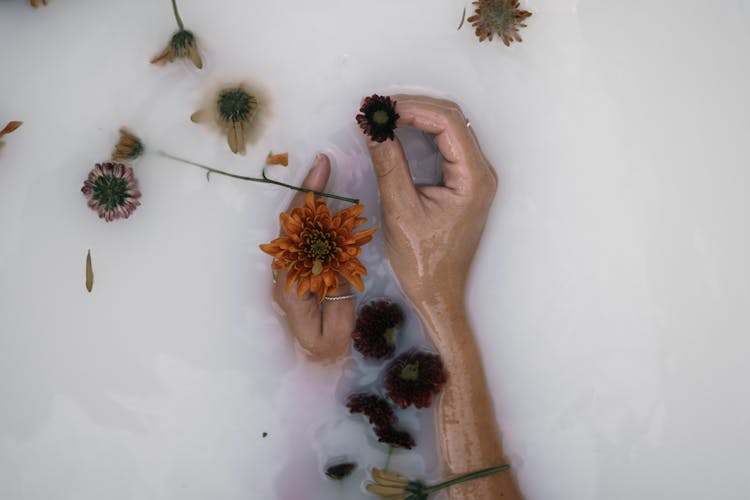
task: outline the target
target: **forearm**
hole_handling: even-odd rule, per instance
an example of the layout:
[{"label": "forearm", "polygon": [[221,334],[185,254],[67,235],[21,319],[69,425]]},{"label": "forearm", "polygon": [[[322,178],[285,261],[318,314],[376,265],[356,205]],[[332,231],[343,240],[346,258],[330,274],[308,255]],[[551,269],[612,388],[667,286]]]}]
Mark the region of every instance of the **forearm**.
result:
[{"label": "forearm", "polygon": [[[449,377],[438,405],[438,434],[447,474],[453,476],[505,463],[507,459],[504,455],[479,351],[471,328],[462,307],[451,307],[444,304],[437,308],[419,308],[424,322],[443,359]],[[449,490],[449,499],[454,500],[482,500],[499,499],[514,500],[522,498],[512,472],[502,472],[487,477],[453,486]]]}]

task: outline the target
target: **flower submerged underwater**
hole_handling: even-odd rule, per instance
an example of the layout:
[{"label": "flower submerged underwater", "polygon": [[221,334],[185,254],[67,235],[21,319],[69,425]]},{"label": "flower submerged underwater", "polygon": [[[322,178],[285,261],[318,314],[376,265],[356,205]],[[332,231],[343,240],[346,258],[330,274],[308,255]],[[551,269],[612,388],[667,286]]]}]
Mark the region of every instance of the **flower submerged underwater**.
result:
[{"label": "flower submerged underwater", "polygon": [[475,33],[480,42],[486,39],[491,41],[496,34],[507,47],[514,41],[523,42],[518,29],[526,26],[524,20],[532,15],[531,12],[519,9],[519,0],[478,0],[473,2],[476,7],[474,14],[466,20],[475,28]]},{"label": "flower submerged underwater", "polygon": [[280,213],[280,222],[284,235],[275,239],[269,243],[260,245],[262,251],[274,257],[272,269],[278,271],[287,270],[286,291],[290,291],[293,285],[297,283],[296,294],[301,297],[308,292],[316,293],[318,302],[322,302],[325,296],[339,286],[339,273],[359,291],[364,291],[364,284],[361,277],[367,274],[367,270],[358,258],[362,246],[372,240],[372,235],[377,228],[371,228],[357,232],[353,230],[365,223],[367,219],[359,216],[365,207],[358,204],[333,214],[323,198],[317,198],[309,191],[305,197],[304,206],[292,209],[290,213]]},{"label": "flower submerged underwater", "polygon": [[108,222],[121,218],[127,219],[140,204],[141,193],[138,189],[137,180],[134,176],[132,168],[120,163],[105,162],[96,165],[90,172],[81,190],[88,200],[88,206],[98,212],[99,216]]},{"label": "flower submerged underwater", "polygon": [[393,301],[385,299],[371,302],[362,307],[357,318],[354,332],[352,334],[354,348],[366,358],[380,359],[392,356],[396,348],[396,342],[400,328],[404,320],[404,315],[400,306]]},{"label": "flower submerged underwater", "polygon": [[415,350],[413,349],[399,356],[391,362],[387,369],[384,382],[387,397],[403,409],[413,404],[417,408],[428,408],[432,403],[433,394],[439,393],[447,380],[447,376],[439,355]]}]

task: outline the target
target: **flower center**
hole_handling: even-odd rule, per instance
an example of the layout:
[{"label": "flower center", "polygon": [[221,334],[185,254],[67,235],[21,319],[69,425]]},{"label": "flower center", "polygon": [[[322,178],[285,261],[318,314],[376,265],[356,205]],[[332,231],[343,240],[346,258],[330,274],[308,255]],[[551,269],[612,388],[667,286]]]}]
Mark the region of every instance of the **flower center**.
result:
[{"label": "flower center", "polygon": [[487,18],[489,23],[497,32],[501,34],[512,24],[513,15],[512,9],[508,9],[504,4],[490,5],[487,14]]},{"label": "flower center", "polygon": [[372,122],[377,125],[385,125],[389,122],[390,116],[386,110],[379,109],[375,111],[372,115]]},{"label": "flower center", "polygon": [[232,122],[240,122],[245,121],[252,117],[258,105],[257,99],[241,89],[230,89],[222,92],[219,97],[218,101],[219,113],[224,120]]},{"label": "flower center", "polygon": [[180,53],[186,53],[191,46],[195,44],[195,38],[191,31],[185,30],[179,30],[173,35],[170,43],[173,50],[174,50]]},{"label": "flower center", "polygon": [[125,178],[108,175],[102,175],[97,178],[93,187],[94,192],[92,197],[108,210],[114,209],[123,205],[128,197],[128,182]]},{"label": "flower center", "polygon": [[400,374],[400,378],[406,381],[414,381],[418,380],[419,376],[419,364],[416,362],[410,363],[403,367]]},{"label": "flower center", "polygon": [[395,344],[396,339],[398,331],[399,331],[399,327],[398,325],[386,329],[384,333],[384,337],[387,343],[391,345]]},{"label": "flower center", "polygon": [[312,269],[313,275],[319,275],[323,270],[323,264],[328,263],[331,259],[334,253],[336,247],[329,234],[319,229],[308,230],[303,237],[303,249],[305,256],[313,262],[313,267]]}]

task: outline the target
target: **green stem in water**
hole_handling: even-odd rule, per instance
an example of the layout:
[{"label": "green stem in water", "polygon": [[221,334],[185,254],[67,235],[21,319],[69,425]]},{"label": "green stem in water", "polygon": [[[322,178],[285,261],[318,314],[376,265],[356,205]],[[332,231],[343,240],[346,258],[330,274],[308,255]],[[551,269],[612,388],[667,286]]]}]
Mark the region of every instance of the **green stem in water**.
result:
[{"label": "green stem in water", "polygon": [[172,0],[172,4],[175,18],[178,26],[180,30],[184,30],[184,25],[179,13],[178,8],[176,2],[176,0]]},{"label": "green stem in water", "polygon": [[383,468],[385,470],[387,470],[389,466],[393,452],[394,448],[392,445],[389,445],[388,453],[387,455],[385,464]]},{"label": "green stem in water", "polygon": [[215,173],[237,179],[254,182],[272,184],[284,187],[305,193],[310,192],[315,195],[345,201],[354,204],[359,204],[359,199],[354,198],[350,198],[296,186],[288,184],[268,178],[265,173],[265,167],[262,173],[262,178],[244,176],[220,170],[195,162],[169,154],[163,151],[158,151],[158,154],[171,159],[195,166],[206,171],[206,175],[208,180],[211,173]]},{"label": "green stem in water", "polygon": [[434,485],[428,487],[423,490],[424,493],[428,495],[437,491],[451,486],[460,483],[480,478],[500,472],[510,470],[510,465],[508,464],[502,465],[480,470]]}]

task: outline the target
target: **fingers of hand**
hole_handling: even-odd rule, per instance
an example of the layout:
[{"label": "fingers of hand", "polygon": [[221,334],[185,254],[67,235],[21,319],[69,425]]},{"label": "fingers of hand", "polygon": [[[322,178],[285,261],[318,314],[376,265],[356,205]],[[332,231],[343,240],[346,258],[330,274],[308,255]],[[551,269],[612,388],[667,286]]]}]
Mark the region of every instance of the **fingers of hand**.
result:
[{"label": "fingers of hand", "polygon": [[[330,160],[326,155],[321,153],[316,156],[309,171],[302,184],[302,187],[308,189],[315,191],[323,191],[328,181],[330,174]],[[303,206],[306,192],[298,192],[294,197],[290,205],[290,209]]]},{"label": "fingers of hand", "polygon": [[445,186],[453,188],[463,188],[467,183],[477,183],[487,174],[486,170],[489,165],[482,154],[478,142],[463,113],[458,105],[450,101],[423,96],[397,95],[392,97],[397,103],[396,108],[400,116],[399,124],[412,126],[418,129],[435,135],[435,141],[446,162],[444,166],[444,174]]},{"label": "fingers of hand", "polygon": [[385,213],[395,210],[399,210],[415,206],[418,199],[416,189],[413,184],[408,164],[400,141],[397,138],[380,143],[369,143],[369,149],[373,166],[377,179],[381,196],[381,202]]}]

